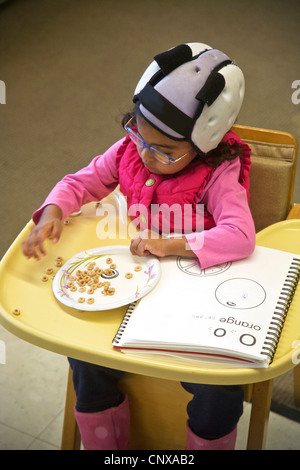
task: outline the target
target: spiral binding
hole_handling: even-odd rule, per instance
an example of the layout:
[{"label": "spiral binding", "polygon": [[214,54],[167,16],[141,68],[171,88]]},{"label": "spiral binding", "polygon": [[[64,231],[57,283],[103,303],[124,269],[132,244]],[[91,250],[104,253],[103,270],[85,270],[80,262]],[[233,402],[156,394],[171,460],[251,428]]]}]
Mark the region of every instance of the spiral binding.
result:
[{"label": "spiral binding", "polygon": [[272,363],[277,347],[284,324],[290,306],[300,279],[300,258],[293,258],[290,268],[285,280],[272,317],[261,354],[268,356],[270,360],[270,364]]},{"label": "spiral binding", "polygon": [[129,305],[124,316],[122,321],[116,334],[113,340],[113,345],[118,344],[119,344],[120,341],[123,333],[124,332],[128,322],[135,308],[138,301],[136,301],[129,304]]}]

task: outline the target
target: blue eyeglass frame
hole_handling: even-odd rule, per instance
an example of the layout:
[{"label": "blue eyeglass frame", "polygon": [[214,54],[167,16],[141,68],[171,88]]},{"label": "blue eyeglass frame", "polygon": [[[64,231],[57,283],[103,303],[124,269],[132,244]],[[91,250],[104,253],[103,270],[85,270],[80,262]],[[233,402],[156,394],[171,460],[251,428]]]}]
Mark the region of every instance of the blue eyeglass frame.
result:
[{"label": "blue eyeglass frame", "polygon": [[[129,126],[130,122],[135,118],[131,117],[128,122],[124,125],[124,128],[131,139],[131,134],[132,134],[141,141],[142,145],[143,146],[138,146],[133,140],[133,143],[143,150],[145,148],[147,148],[151,153],[151,155],[161,163],[168,165],[178,162],[180,160],[190,153],[193,149],[191,149],[187,152],[180,156],[179,158],[175,159],[162,152],[156,148],[147,144],[141,136],[132,130]],[[159,159],[156,155],[152,153],[152,150],[162,155],[168,159],[168,162]]]}]

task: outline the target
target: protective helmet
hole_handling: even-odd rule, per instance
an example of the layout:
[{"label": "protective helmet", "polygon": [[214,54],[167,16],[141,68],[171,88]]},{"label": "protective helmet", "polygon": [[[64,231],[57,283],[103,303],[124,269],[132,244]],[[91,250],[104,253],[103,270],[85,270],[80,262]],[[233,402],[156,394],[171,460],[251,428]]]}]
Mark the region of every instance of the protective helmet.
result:
[{"label": "protective helmet", "polygon": [[239,67],[224,53],[205,44],[199,43],[189,43],[177,46],[154,57],[154,61],[149,65],[136,86],[133,100],[138,106],[140,112],[145,119],[159,131],[176,140],[189,140],[205,154],[216,147],[235,122],[243,101],[245,87],[243,74]]}]

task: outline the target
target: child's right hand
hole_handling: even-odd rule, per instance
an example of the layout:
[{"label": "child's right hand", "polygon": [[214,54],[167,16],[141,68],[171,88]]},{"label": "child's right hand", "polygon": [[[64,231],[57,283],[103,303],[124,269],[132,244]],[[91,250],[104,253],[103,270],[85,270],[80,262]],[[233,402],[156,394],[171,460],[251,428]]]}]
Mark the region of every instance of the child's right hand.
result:
[{"label": "child's right hand", "polygon": [[22,246],[23,252],[25,256],[29,259],[33,256],[36,260],[40,260],[40,255],[46,256],[46,252],[44,247],[44,243],[47,238],[51,239],[53,243],[57,243],[60,237],[63,227],[62,217],[62,213],[59,207],[54,205],[46,206],[40,219],[38,223],[32,230],[30,235],[23,241]]}]

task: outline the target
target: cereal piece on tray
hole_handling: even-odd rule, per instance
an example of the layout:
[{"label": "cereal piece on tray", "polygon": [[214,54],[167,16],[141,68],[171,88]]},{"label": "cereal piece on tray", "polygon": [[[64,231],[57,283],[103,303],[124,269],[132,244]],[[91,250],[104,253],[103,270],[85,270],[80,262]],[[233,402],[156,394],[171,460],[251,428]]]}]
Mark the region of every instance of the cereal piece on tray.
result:
[{"label": "cereal piece on tray", "polygon": [[133,275],[132,273],[126,273],[125,276],[125,278],[130,279],[134,276]]},{"label": "cereal piece on tray", "polygon": [[135,267],[134,270],[134,271],[138,272],[142,270],[142,266],[139,265]]}]

